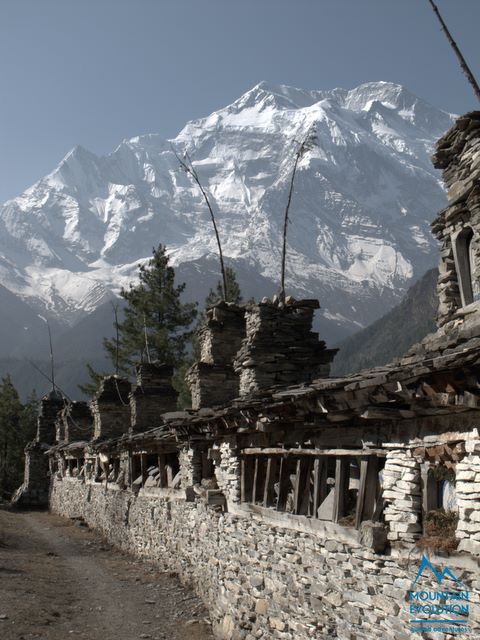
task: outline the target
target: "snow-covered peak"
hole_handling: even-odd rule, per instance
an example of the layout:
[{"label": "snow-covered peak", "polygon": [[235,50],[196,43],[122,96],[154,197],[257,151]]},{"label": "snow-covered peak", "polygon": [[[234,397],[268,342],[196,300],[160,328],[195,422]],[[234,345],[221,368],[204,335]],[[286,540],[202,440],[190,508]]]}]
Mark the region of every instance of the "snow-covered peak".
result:
[{"label": "snow-covered peak", "polygon": [[320,296],[327,321],[349,331],[358,323],[365,324],[386,310],[383,304],[394,304],[414,276],[423,272],[434,261],[435,249],[428,222],[445,201],[438,177],[429,160],[434,141],[451,125],[452,117],[420,99],[401,86],[386,82],[367,83],[355,88],[314,91],[261,82],[230,104],[206,117],[189,122],[174,140],[168,141],[154,133],[123,140],[111,154],[100,157],[77,145],[50,174],[0,209],[0,284],[56,314],[70,320],[128,284],[139,264],[160,241],[166,245],[180,270],[195,261],[196,267],[187,272],[198,274],[199,264],[215,264],[216,244],[205,203],[197,187],[180,169],[172,149],[188,150],[215,209],[226,259],[244,274],[243,287],[247,295],[272,294],[277,289],[283,216],[295,149],[308,126],[316,124],[317,143],[300,162],[292,205],[287,265],[290,289],[297,295]]}]

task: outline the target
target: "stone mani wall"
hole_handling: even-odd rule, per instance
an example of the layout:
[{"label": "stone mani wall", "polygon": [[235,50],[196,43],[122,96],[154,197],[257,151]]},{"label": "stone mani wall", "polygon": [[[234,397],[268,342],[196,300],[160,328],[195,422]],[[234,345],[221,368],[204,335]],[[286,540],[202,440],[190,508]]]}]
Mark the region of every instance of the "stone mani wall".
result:
[{"label": "stone mani wall", "polygon": [[[306,518],[297,518],[298,525],[284,526],[267,515],[243,513],[218,513],[201,502],[186,502],[180,490],[177,498],[167,498],[144,489],[137,495],[99,484],[85,484],[77,479],[54,479],[51,492],[51,507],[54,512],[67,517],[83,517],[90,526],[99,530],[115,545],[158,563],[163,568],[176,571],[201,597],[210,611],[216,637],[228,640],[254,640],[258,638],[292,640],[339,638],[343,640],[412,640],[409,628],[408,593],[418,569],[418,557],[400,559],[392,556],[378,555],[358,545],[348,531],[326,527],[322,533],[314,531]],[[474,566],[457,569],[450,558],[449,563],[470,591],[470,617],[471,635],[457,634],[458,639],[479,637],[480,630],[478,612],[480,579]],[[455,590],[455,585],[445,580],[442,588]]]}]

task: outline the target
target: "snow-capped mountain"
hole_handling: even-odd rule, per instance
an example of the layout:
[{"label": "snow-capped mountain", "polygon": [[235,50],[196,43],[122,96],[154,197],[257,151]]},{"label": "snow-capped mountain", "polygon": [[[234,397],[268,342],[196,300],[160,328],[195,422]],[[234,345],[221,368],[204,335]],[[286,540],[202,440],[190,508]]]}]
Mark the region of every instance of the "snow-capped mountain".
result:
[{"label": "snow-capped mountain", "polygon": [[[309,91],[260,83],[229,106],[188,124],[172,142],[152,133],[124,141],[110,154],[101,158],[81,147],[74,148],[49,175],[0,208],[0,283],[39,312],[71,324],[100,306],[135,277],[139,261],[149,258],[153,246],[163,242],[189,285],[190,297],[200,299],[198,286],[193,281],[201,280],[203,265],[216,269],[216,246],[207,210],[199,190],[179,167],[172,149],[189,152],[201,180],[212,196],[227,263],[238,268],[243,291],[249,295],[272,295],[278,288],[283,215],[295,151],[310,125],[316,124],[317,142],[300,161],[290,215],[287,263],[288,294],[320,297],[329,338],[365,326],[398,301],[413,278],[420,275],[436,261],[434,241],[429,230],[429,222],[446,201],[438,175],[429,159],[435,141],[452,123],[452,115],[436,109],[397,84],[380,82],[364,84],[352,90]],[[204,287],[214,284],[219,276],[210,272]]]}]

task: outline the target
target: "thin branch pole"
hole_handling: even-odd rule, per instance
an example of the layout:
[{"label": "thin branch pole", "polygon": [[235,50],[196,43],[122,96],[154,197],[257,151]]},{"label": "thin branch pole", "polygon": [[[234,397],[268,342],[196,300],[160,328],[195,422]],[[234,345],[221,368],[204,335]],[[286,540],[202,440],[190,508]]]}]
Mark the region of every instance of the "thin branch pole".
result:
[{"label": "thin branch pole", "polygon": [[441,15],[437,6],[433,0],[428,0],[440,23],[442,28],[447,38],[459,61],[462,70],[471,85],[478,100],[480,101],[480,87],[477,82],[465,59],[453,38],[448,28]]},{"label": "thin branch pole", "polygon": [[47,327],[49,338],[50,357],[51,373],[52,389],[54,393],[56,389],[55,378],[55,371],[54,358],[52,340],[51,330],[48,321],[47,322]]},{"label": "thin branch pole", "polygon": [[188,165],[183,159],[179,157],[174,148],[172,147],[174,153],[183,170],[193,178],[200,190],[208,208],[211,218],[217,242],[223,283],[223,299],[227,301],[227,295],[228,291],[226,273],[224,264],[222,248],[218,230],[214,214],[208,197],[201,183],[197,173],[187,152],[185,152],[185,156],[188,161]]},{"label": "thin branch pole", "polygon": [[53,379],[44,372],[32,361],[27,359],[27,362],[39,373],[47,380],[54,385],[54,388],[58,389],[64,398],[73,404],[73,400],[64,392],[62,388],[55,384]]},{"label": "thin branch pole", "polygon": [[148,337],[146,321],[146,315],[147,314],[143,313],[143,322],[144,334],[145,348],[146,350],[148,363],[151,363],[151,359],[150,355]]},{"label": "thin branch pole", "polygon": [[114,314],[114,322],[116,331],[115,346],[115,372],[117,376],[119,373],[119,338],[118,315],[118,304],[111,303]]},{"label": "thin branch pole", "polygon": [[302,154],[304,143],[302,143],[299,147],[296,154],[291,178],[287,202],[285,212],[283,232],[282,262],[281,271],[280,299],[283,302],[285,298],[285,278],[286,256],[287,234],[289,217],[289,211],[291,203],[295,179],[298,163]]}]

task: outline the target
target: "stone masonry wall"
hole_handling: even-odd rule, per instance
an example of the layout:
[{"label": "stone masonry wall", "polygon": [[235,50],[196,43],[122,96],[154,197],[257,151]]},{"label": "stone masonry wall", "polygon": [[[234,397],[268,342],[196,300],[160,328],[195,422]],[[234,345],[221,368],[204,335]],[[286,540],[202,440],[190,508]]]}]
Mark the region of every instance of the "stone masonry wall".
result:
[{"label": "stone masonry wall", "polygon": [[398,542],[412,543],[422,535],[421,517],[422,517],[420,464],[412,457],[411,451],[399,450],[393,450],[388,453],[383,473],[383,495],[385,499],[385,507],[384,511],[385,521],[389,527],[388,539],[393,543]]},{"label": "stone masonry wall", "polygon": [[[84,483],[77,479],[54,479],[51,493],[51,507],[54,512],[67,517],[83,517],[90,526],[99,530],[115,545],[150,559],[166,569],[178,571],[183,580],[192,585],[209,609],[217,638],[229,640],[279,639],[296,640],[338,638],[342,640],[411,640],[408,622],[407,594],[418,569],[418,557],[399,558],[377,555],[334,531],[324,534],[294,526],[289,528],[262,515],[226,513],[222,514],[210,509],[201,502],[186,502],[180,490],[175,500],[141,490],[137,497],[130,492]],[[470,635],[458,634],[455,638],[476,638],[480,632],[478,610],[480,578],[472,566],[455,571],[470,590]],[[455,588],[445,580],[442,588]],[[447,636],[438,633],[435,638],[444,640]],[[455,566],[449,558],[449,567]]]},{"label": "stone masonry wall", "polygon": [[459,520],[457,528],[456,537],[460,539],[459,549],[465,551],[477,554],[480,554],[480,511],[478,508],[478,502],[480,498],[480,452],[466,457],[457,464],[456,475],[456,493],[459,509]]}]

